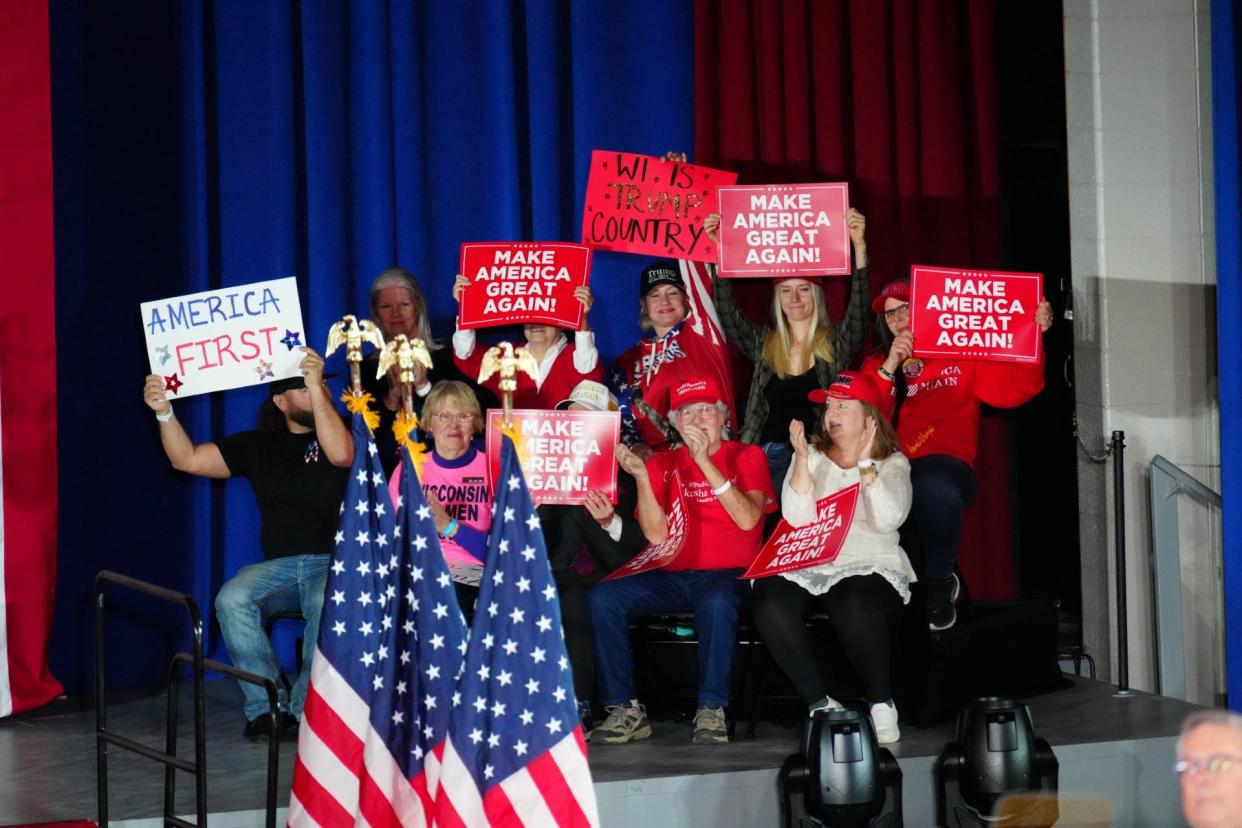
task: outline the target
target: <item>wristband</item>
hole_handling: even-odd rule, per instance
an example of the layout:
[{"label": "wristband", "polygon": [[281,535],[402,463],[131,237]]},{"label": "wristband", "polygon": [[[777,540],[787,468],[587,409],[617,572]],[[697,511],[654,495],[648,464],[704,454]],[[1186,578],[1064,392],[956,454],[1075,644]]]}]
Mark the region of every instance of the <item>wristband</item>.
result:
[{"label": "wristband", "polygon": [[882,364],[877,368],[877,372],[884,378],[890,382],[895,382],[896,378],[894,374],[886,369]]},{"label": "wristband", "polygon": [[443,539],[449,539],[457,530],[459,528],[459,524],[456,518],[451,518],[449,523],[443,532],[439,533],[439,536]]},{"label": "wristband", "polygon": [[717,488],[712,489],[712,494],[718,498],[732,488],[733,485],[731,480],[726,479],[726,481]]},{"label": "wristband", "polygon": [[161,423],[166,423],[172,420],[174,413],[170,402],[169,407],[165,412],[161,413],[155,412],[155,419]]}]

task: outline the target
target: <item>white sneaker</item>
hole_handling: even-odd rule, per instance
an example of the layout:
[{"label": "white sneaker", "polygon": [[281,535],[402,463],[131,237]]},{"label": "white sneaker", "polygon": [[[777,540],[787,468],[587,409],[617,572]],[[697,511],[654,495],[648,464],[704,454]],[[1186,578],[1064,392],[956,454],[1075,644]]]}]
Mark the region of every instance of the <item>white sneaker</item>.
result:
[{"label": "white sneaker", "polygon": [[871,706],[871,717],[879,744],[890,744],[899,741],[900,737],[897,711],[894,704],[890,702],[875,704]]},{"label": "white sneaker", "polygon": [[828,711],[840,709],[843,709],[843,705],[832,697],[827,695],[813,704],[808,710],[808,716],[813,718],[815,713],[822,710]]}]

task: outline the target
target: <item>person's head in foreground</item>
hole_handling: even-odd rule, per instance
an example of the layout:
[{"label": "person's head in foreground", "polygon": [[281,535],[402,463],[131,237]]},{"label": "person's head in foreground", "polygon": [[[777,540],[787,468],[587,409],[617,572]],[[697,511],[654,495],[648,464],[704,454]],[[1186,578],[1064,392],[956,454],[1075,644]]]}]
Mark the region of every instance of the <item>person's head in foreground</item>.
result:
[{"label": "person's head in foreground", "polygon": [[1175,767],[1181,785],[1183,813],[1191,828],[1237,828],[1242,825],[1242,716],[1224,710],[1206,710],[1191,714],[1184,722],[1177,746],[1177,760]]},{"label": "person's head in foreground", "polygon": [[870,424],[874,422],[875,432],[870,459],[884,459],[897,450],[897,439],[893,428],[880,411],[886,390],[881,388],[872,380],[870,375],[852,371],[843,371],[837,375],[827,389],[814,390],[808,395],[811,401],[825,406],[819,425],[811,442],[820,453],[829,454],[833,446],[842,449],[850,449],[859,444]]},{"label": "person's head in foreground", "polygon": [[572,390],[568,398],[556,404],[556,410],[582,410],[599,412],[614,411],[618,410],[618,404],[616,398],[604,384],[591,380],[581,380]]},{"label": "person's head in foreground", "polygon": [[893,338],[909,329],[910,311],[910,282],[904,278],[888,282],[872,302],[871,309],[877,316],[879,333],[886,348]]},{"label": "person's head in foreground", "polygon": [[382,330],[386,341],[400,335],[422,340],[428,348],[434,348],[437,344],[432,336],[425,298],[420,286],[411,274],[403,268],[393,267],[384,271],[373,281],[370,291],[370,301],[372,314]]}]

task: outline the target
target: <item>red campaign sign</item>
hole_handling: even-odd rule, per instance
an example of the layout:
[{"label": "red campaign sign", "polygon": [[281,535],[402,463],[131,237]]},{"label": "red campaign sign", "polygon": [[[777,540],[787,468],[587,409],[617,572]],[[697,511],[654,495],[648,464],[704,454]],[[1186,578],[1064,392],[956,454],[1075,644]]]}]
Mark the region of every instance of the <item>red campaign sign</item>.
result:
[{"label": "red campaign sign", "polygon": [[1042,274],[966,270],[915,265],[911,270],[910,329],[915,338],[915,355],[923,357],[947,357],[1006,362],[1034,362],[1040,359],[1043,341],[1034,315],[1042,296]]},{"label": "red campaign sign", "polygon": [[470,329],[511,324],[537,323],[579,330],[583,321],[583,306],[573,295],[575,288],[589,284],[590,249],[580,244],[537,242],[472,242],[461,245],[459,272],[471,279],[471,285],[463,291],[459,306],[458,329]]},{"label": "red campaign sign", "polygon": [[684,545],[687,536],[686,509],[679,475],[674,471],[674,490],[676,494],[669,510],[666,514],[668,526],[668,534],[665,540],[658,544],[650,544],[628,562],[604,577],[601,581],[607,581],[668,567],[677,557]]},{"label": "red campaign sign", "polygon": [[813,523],[795,528],[782,519],[754,561],[741,577],[751,579],[771,576],[830,563],[836,559],[852,524],[860,485],[856,483],[817,501],[817,519]]},{"label": "red campaign sign", "polygon": [[[582,504],[587,490],[601,490],[614,504],[616,500],[617,470],[614,452],[619,441],[620,413],[567,410],[514,409],[511,413],[514,431],[511,435],[533,499],[546,504]],[[486,447],[494,479],[498,476],[503,412],[499,409],[488,409]]]},{"label": "red campaign sign", "polygon": [[592,157],[584,204],[582,241],[593,248],[715,263],[717,258],[715,246],[702,230],[705,216],[717,211],[717,186],[734,184],[736,173],[631,153],[595,150]]},{"label": "red campaign sign", "polygon": [[719,240],[719,272],[722,277],[774,277],[834,275],[848,275],[852,272],[849,235],[844,216],[849,206],[848,185],[844,182],[766,186],[720,187],[718,191],[721,220]]}]

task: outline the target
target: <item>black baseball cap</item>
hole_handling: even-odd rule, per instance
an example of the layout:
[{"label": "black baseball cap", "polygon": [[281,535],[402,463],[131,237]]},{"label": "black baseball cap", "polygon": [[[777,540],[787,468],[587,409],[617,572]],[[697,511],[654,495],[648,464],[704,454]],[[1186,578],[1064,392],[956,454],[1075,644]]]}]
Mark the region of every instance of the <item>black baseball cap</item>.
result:
[{"label": "black baseball cap", "polygon": [[[305,388],[305,378],[301,375],[297,375],[292,377],[275,380],[268,385],[269,389],[269,395],[272,396],[291,390]],[[327,373],[322,376],[325,380],[336,376],[333,373]]]},{"label": "black baseball cap", "polygon": [[684,291],[685,285],[678,266],[675,262],[664,260],[654,262],[642,270],[640,280],[640,299],[644,298],[654,287],[663,284],[672,285]]}]

